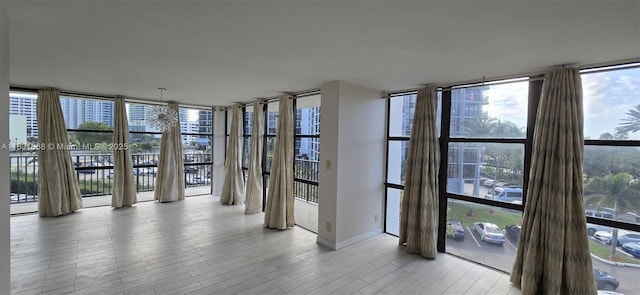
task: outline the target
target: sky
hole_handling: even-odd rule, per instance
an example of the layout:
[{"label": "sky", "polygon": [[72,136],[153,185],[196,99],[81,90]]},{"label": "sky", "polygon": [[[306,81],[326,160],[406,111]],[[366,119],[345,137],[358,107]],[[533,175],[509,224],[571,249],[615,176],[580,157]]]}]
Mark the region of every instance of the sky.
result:
[{"label": "sky", "polygon": [[[627,117],[626,113],[635,105],[640,104],[640,67],[637,68],[586,74],[582,74],[584,108],[585,138],[598,139],[601,134],[608,132],[612,134],[615,133],[615,128],[620,124],[622,119]],[[490,117],[498,118],[502,121],[510,121],[519,126],[526,126],[528,82],[517,82],[512,83],[490,86],[488,90],[484,90],[484,96],[488,97],[490,103],[484,106],[483,110],[488,112]],[[629,133],[629,139],[640,140],[640,132]]]}]

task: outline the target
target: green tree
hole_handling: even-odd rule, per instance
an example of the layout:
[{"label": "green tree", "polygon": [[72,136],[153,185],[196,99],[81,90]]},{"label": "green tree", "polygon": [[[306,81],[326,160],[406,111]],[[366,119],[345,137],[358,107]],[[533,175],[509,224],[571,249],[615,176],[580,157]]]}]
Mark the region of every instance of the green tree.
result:
[{"label": "green tree", "polygon": [[585,148],[583,162],[583,169],[584,173],[591,177],[601,176],[602,177],[610,174],[627,173],[631,174],[636,179],[640,178],[640,165],[637,159],[640,159],[640,150],[632,147],[604,146],[587,146]]},{"label": "green tree", "polygon": [[464,120],[464,130],[472,137],[494,137],[515,138],[524,137],[525,134],[524,129],[509,121],[503,122],[496,118],[488,117],[472,120]]},{"label": "green tree", "polygon": [[[73,135],[74,140],[69,140],[84,145],[92,145],[94,146],[99,143],[111,143],[113,139],[113,132],[99,132],[102,131],[111,131],[113,128],[101,122],[87,121],[79,125],[78,129],[83,131],[74,132]],[[90,132],[92,131],[99,131],[97,132]]]}]

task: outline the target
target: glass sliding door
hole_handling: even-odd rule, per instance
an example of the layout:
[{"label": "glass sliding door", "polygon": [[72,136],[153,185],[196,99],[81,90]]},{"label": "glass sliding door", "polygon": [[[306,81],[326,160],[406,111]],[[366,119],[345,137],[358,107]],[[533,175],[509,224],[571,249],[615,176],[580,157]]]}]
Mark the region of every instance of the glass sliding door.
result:
[{"label": "glass sliding door", "polygon": [[320,95],[315,95],[296,98],[294,102],[295,129],[294,144],[294,198],[295,218],[296,224],[316,233],[318,229],[318,177],[320,146]]}]

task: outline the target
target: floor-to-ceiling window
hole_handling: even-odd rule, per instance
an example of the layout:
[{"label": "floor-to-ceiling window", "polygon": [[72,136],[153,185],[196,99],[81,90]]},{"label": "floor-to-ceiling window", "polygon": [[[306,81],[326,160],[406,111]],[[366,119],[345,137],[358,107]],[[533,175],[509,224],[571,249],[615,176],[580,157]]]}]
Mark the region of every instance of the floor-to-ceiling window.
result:
[{"label": "floor-to-ceiling window", "polygon": [[523,81],[499,81],[478,86],[460,86],[444,91],[449,132],[441,137],[442,142],[446,142],[446,158],[442,158],[442,164],[446,169],[446,186],[441,186],[446,191],[440,192],[447,204],[445,234],[446,251],[509,272],[515,258],[517,239],[515,232],[522,221],[522,209],[525,187],[525,160],[524,156],[527,137],[528,115],[528,101],[538,99],[529,95],[529,86],[532,82],[524,77]]},{"label": "floor-to-ceiling window", "polygon": [[[311,93],[293,98],[295,122],[294,127],[294,188],[296,224],[312,231],[317,231],[318,176],[319,151],[320,147],[319,139],[320,131],[320,95],[316,93]],[[265,202],[268,189],[270,172],[275,146],[275,141],[278,130],[279,104],[277,100],[266,101],[261,110],[257,110],[254,105],[243,105],[243,127],[242,131],[243,143],[242,166],[245,182],[248,174],[248,165],[250,158],[252,125],[255,112],[259,111],[265,113],[264,119],[265,133],[263,147],[263,157],[261,163],[263,168],[264,194],[263,205]],[[228,109],[225,113],[227,120],[227,140],[230,126],[230,114]]]},{"label": "floor-to-ceiling window", "polygon": [[[212,150],[212,110],[192,107],[179,107],[180,126],[183,150],[183,156],[185,184],[186,188],[193,188],[185,191],[185,196],[207,194],[211,192]],[[198,187],[204,187],[199,191]]]},{"label": "floor-to-ceiling window", "polygon": [[[203,194],[211,192],[211,167],[212,163],[211,150],[212,111],[210,109],[187,107],[180,107],[178,113],[180,124],[182,147],[182,155],[184,167],[185,191],[186,196]],[[162,133],[150,123],[149,117],[154,105],[139,103],[127,103],[130,137],[130,144],[138,192],[154,191],[156,173],[159,156]]]},{"label": "floor-to-ceiling window", "polygon": [[320,95],[312,95],[295,98],[294,103],[295,130],[294,135],[294,186],[295,208],[295,216],[296,224],[314,232],[318,231],[318,179],[320,147]]},{"label": "floor-to-ceiling window", "polygon": [[[440,202],[446,204],[446,211],[441,211],[441,226],[444,230],[438,240],[442,250],[510,273],[515,254],[526,196],[531,153],[531,142],[537,107],[543,82],[541,76],[536,77],[497,81],[446,88],[442,92],[441,142],[442,162],[440,185],[441,195]],[[596,280],[599,289],[615,290],[624,294],[638,292],[637,279],[640,275],[640,262],[640,166],[640,64],[619,67],[591,69],[582,71],[585,118],[584,191],[585,211]],[[386,197],[386,232],[398,235],[399,213],[404,181],[404,169],[416,94],[409,92],[390,94],[388,100],[388,123]]]},{"label": "floor-to-ceiling window", "polygon": [[264,180],[263,211],[266,204],[266,199],[269,186],[269,180],[272,160],[273,160],[275,149],[275,141],[278,127],[279,109],[279,105],[278,101],[269,101],[265,106],[266,110],[265,123],[266,124],[263,149],[263,170]]},{"label": "floor-to-ceiling window", "polygon": [[85,197],[107,195],[112,193],[113,157],[111,144],[113,136],[114,112],[114,105],[113,101],[80,96],[60,95],[60,102],[70,143],[70,152],[76,169],[81,195]]},{"label": "floor-to-ceiling window", "polygon": [[[85,200],[85,207],[109,205],[112,191],[113,177],[112,139],[113,135],[114,104],[111,98],[64,93],[60,97],[60,103],[69,139],[68,145],[64,147],[70,151],[75,168],[81,193]],[[13,141],[17,148],[11,150],[12,191],[11,203],[31,203],[16,209],[12,213],[31,212],[37,210],[37,146],[38,127],[36,117],[37,93],[12,92],[10,102],[11,126]],[[211,149],[211,110],[188,107],[181,107],[179,112],[181,127],[185,173],[186,195],[210,193]],[[130,135],[128,148],[131,149],[137,192],[149,192],[154,190],[161,134],[149,121],[148,117],[153,105],[129,101],[126,105],[128,115]],[[152,194],[143,194],[138,196],[138,201],[153,200]]]},{"label": "floor-to-ceiling window", "polygon": [[242,167],[243,175],[245,183],[246,183],[248,176],[248,170],[252,145],[252,129],[254,109],[253,104],[248,106],[244,106],[242,110],[243,116],[243,121],[242,136],[243,140],[242,163]]},{"label": "floor-to-ceiling window", "polygon": [[405,175],[405,169],[409,143],[415,109],[416,97],[416,92],[410,92],[391,95],[388,100],[387,162],[386,181],[386,209],[385,228],[386,232],[396,235],[399,235],[400,210],[400,206],[403,194]]},{"label": "floor-to-ceiling window", "polygon": [[593,258],[593,265],[598,269],[596,279],[599,289],[614,289],[616,282],[612,280],[598,279],[603,271],[616,278],[619,284],[615,290],[624,294],[633,294],[640,291],[638,280],[640,276],[640,268],[616,266],[609,262],[626,263],[640,266],[640,64],[630,66],[590,69],[582,72],[584,104],[584,128],[585,146],[583,166],[584,192],[584,206],[588,221],[589,245]]},{"label": "floor-to-ceiling window", "polygon": [[35,148],[38,142],[38,128],[36,115],[37,93],[31,92],[12,92],[9,93],[9,143],[1,148],[9,150],[10,158],[10,203],[13,204],[33,202],[37,202],[37,184],[38,156]]}]

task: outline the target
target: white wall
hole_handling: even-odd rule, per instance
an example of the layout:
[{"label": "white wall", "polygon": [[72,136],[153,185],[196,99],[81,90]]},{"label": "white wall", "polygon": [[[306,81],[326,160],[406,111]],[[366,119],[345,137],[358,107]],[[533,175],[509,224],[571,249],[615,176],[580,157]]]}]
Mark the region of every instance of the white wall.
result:
[{"label": "white wall", "polygon": [[[385,100],[380,98],[380,91],[369,89],[340,81],[324,83],[321,88],[322,96],[321,126],[322,124],[319,184],[319,223],[318,242],[335,250],[382,232],[382,220],[384,193],[384,186]],[[327,228],[327,223],[331,223],[331,232]]]},{"label": "white wall", "polygon": [[339,108],[339,82],[324,83],[321,87],[321,108],[320,119],[321,123],[320,142],[320,153],[318,179],[319,183],[318,202],[318,243],[322,244],[332,249],[336,249],[336,245],[337,239],[335,227],[337,222],[337,200],[338,176],[336,167],[338,167],[338,146]]},{"label": "white wall", "polygon": [[[9,143],[9,78],[9,21],[5,9],[5,3],[0,3],[0,143]],[[0,196],[4,196],[0,200],[0,294],[10,294],[10,204],[8,198],[10,193],[9,184],[9,173],[0,173]],[[0,150],[0,167],[7,170],[9,166],[9,150]]]},{"label": "white wall", "polygon": [[225,159],[226,141],[225,118],[225,112],[220,107],[220,110],[216,109],[213,113],[213,127],[214,133],[212,146],[213,154],[212,182],[213,188],[213,195],[220,196],[224,180],[224,167]]}]

